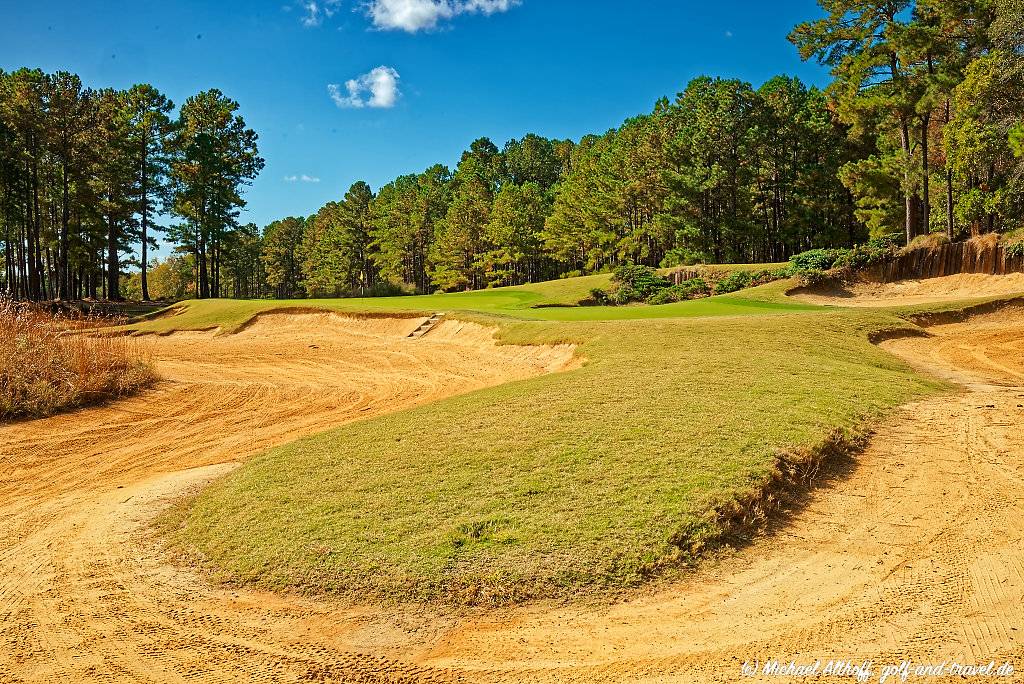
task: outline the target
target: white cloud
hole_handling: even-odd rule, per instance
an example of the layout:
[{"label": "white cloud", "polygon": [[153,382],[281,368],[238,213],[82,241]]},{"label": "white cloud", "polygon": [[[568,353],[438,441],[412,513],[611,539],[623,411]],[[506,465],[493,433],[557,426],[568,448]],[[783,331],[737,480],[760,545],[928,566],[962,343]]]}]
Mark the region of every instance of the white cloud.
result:
[{"label": "white cloud", "polygon": [[318,177],[310,176],[306,174],[300,175],[291,175],[283,177],[285,182],[293,183],[297,182],[310,183],[320,183],[320,178]]},{"label": "white cloud", "polygon": [[367,12],[375,27],[385,30],[400,30],[412,33],[434,28],[442,21],[448,20],[460,14],[475,13],[489,15],[506,11],[519,4],[522,0],[371,0],[367,5]]},{"label": "white cloud", "polygon": [[400,78],[399,73],[393,68],[386,66],[380,66],[367,73],[347,81],[344,86],[345,92],[338,84],[328,84],[328,91],[331,98],[339,108],[390,108],[395,105],[400,94],[398,86]]},{"label": "white cloud", "polygon": [[336,12],[341,0],[301,0],[298,5],[303,9],[304,13],[300,20],[303,26],[310,28],[320,26],[325,18],[333,17]]}]

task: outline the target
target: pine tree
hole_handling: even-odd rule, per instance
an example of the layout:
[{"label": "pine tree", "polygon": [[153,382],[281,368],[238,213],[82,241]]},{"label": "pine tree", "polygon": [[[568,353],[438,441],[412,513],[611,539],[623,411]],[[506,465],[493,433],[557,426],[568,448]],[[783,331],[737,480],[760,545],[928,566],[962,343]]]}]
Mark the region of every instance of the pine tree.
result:
[{"label": "pine tree", "polygon": [[223,241],[226,231],[235,227],[239,211],[246,204],[240,193],[244,186],[249,185],[263,167],[264,161],[258,154],[256,133],[246,127],[244,120],[237,112],[240,106],[214,88],[187,99],[181,110],[180,119],[168,144],[173,153],[170,169],[173,212],[185,220],[185,224],[172,232],[172,239],[190,248],[197,261],[200,299],[218,294]]},{"label": "pine tree", "polygon": [[149,247],[155,244],[152,235],[153,230],[162,230],[153,221],[168,200],[167,193],[168,158],[166,150],[167,140],[172,131],[172,123],[169,116],[174,104],[152,86],[148,84],[134,85],[125,95],[124,105],[128,119],[127,132],[127,144],[131,152],[131,163],[137,173],[135,207],[139,223],[140,235],[141,299],[149,301],[147,264]]}]

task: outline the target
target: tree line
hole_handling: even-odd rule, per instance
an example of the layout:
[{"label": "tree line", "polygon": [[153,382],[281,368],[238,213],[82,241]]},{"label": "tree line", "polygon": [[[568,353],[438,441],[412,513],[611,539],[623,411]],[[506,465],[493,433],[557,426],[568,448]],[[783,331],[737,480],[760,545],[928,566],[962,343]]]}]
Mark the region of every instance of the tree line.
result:
[{"label": "tree line", "polygon": [[159,215],[181,219],[166,230],[179,251],[161,267],[161,282],[174,283],[175,296],[342,296],[477,289],[610,270],[624,264],[660,266],[702,262],[778,262],[809,249],[845,247],[898,233],[905,242],[937,230],[952,238],[1017,229],[1024,218],[1024,0],[820,0],[825,17],[798,25],[789,36],[804,58],[829,66],[833,79],[825,91],[781,75],[756,88],[742,80],[702,77],[612,130],[573,142],[529,134],[499,147],[486,137],[472,142],[453,170],[441,164],[393,180],[375,191],[362,180],[311,216],[280,219],[261,229],[237,223],[242,189],[261,169],[255,135],[237,114],[237,105],[215,90],[195,96],[170,120],[171,104],[148,85],[125,92],[84,90],[73,75],[23,70],[0,78],[0,220],[4,223],[5,287],[25,297],[117,295],[122,253],[140,244],[141,270],[130,282],[131,292],[148,297],[146,252]]},{"label": "tree line", "polygon": [[148,250],[155,245],[156,234],[164,233],[180,252],[190,254],[195,265],[195,294],[207,296],[224,291],[224,255],[246,237],[238,234],[237,216],[245,203],[240,190],[254,179],[264,164],[257,150],[257,137],[237,112],[240,106],[215,88],[188,98],[173,119],[174,104],[154,87],[144,83],[125,90],[87,88],[77,75],[65,71],[49,74],[26,68],[10,73],[0,72],[0,237],[4,264],[0,287],[15,297],[32,300],[98,298],[121,300],[121,282],[127,263],[138,247],[141,286],[137,296],[148,300]]},{"label": "tree line", "polygon": [[602,135],[590,135],[577,142],[529,134],[499,147],[486,137],[472,142],[453,171],[442,164],[394,180],[375,192],[364,182],[356,182],[338,202],[330,202],[311,217],[290,217],[270,224],[264,231],[262,251],[269,293],[279,297],[390,293],[397,287],[421,292],[459,290],[508,285],[606,270],[627,262],[655,266],[701,261],[779,261],[805,249],[846,244],[866,236],[851,196],[838,179],[839,170],[853,155],[845,126],[831,115],[827,95],[795,78],[777,77],[757,89],[739,80],[699,78],[673,101],[662,99],[651,113],[636,117]]},{"label": "tree line", "polygon": [[1016,229],[1024,216],[1024,175],[1019,146],[1024,118],[1024,0],[891,0],[887,1],[819,0],[828,16],[799,25],[790,36],[803,57],[830,66],[834,79],[828,90],[837,118],[850,127],[850,136],[860,149],[857,157],[840,168],[840,177],[857,202],[856,216],[876,235],[900,229],[908,242],[919,235],[942,230],[954,239],[963,235]]},{"label": "tree line", "polygon": [[827,16],[797,26],[789,37],[803,57],[830,66],[833,80],[824,92],[782,75],[757,88],[736,79],[697,77],[676,97],[602,135],[585,136],[581,141],[551,140],[532,134],[499,148],[485,137],[473,142],[453,171],[441,165],[391,181],[374,194],[366,183],[356,183],[341,201],[329,203],[313,216],[275,222],[265,230],[263,256],[270,290],[278,296],[374,293],[395,282],[420,291],[474,289],[612,269],[626,263],[661,266],[700,262],[778,262],[809,249],[849,246],[898,233],[908,243],[923,233],[942,232],[953,238],[1019,228],[1024,220],[1024,0],[896,0],[876,1],[830,0],[820,3]]}]

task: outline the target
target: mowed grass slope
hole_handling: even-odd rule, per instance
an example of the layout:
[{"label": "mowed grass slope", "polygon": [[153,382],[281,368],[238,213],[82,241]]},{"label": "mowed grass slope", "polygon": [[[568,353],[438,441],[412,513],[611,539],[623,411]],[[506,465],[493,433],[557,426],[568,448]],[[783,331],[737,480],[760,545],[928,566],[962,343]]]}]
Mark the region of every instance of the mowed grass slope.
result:
[{"label": "mowed grass slope", "polygon": [[[343,427],[265,453],[164,516],[171,543],[196,555],[227,580],[263,587],[387,600],[502,601],[571,594],[585,589],[628,587],[691,558],[723,531],[718,512],[756,495],[775,475],[780,449],[814,449],[838,429],[851,433],[888,408],[941,388],[867,342],[869,332],[908,323],[886,312],[817,309],[788,312],[775,295],[761,293],[766,308],[753,308],[750,297],[714,298],[695,303],[723,311],[733,304],[760,315],[533,323],[474,314],[499,326],[505,343],[577,342],[587,362],[581,369],[513,383]],[[250,312],[247,303],[203,303],[194,314],[226,328]],[[628,307],[647,314],[669,307]],[[374,300],[373,304],[389,309],[394,300]],[[437,309],[458,309],[444,298]]]},{"label": "mowed grass slope", "polygon": [[521,286],[457,293],[415,296],[310,300],[215,300],[182,302],[161,314],[130,326],[133,330],[143,333],[164,333],[176,330],[219,329],[228,333],[235,331],[261,312],[286,308],[313,308],[352,312],[375,312],[401,314],[430,314],[437,311],[482,313],[531,320],[567,321],[633,320],[638,319],[725,316],[814,310],[819,307],[783,299],[773,290],[769,297],[754,290],[742,291],[726,297],[717,297],[656,306],[603,306],[581,307],[573,305],[589,296],[590,289],[609,286],[611,275],[602,274]]}]

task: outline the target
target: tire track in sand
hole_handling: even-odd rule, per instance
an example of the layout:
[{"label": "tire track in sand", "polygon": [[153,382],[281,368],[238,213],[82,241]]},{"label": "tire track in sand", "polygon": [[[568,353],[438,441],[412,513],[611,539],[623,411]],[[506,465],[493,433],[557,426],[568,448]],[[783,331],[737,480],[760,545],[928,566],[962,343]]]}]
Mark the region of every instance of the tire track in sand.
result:
[{"label": "tire track in sand", "polygon": [[306,675],[327,662],[372,676],[392,670],[399,679],[417,671],[407,664],[391,666],[377,657],[345,656],[297,641],[291,628],[309,611],[307,602],[208,590],[197,576],[166,567],[141,531],[154,512],[185,491],[231,470],[241,459],[269,447],[343,423],[491,385],[572,367],[572,347],[498,347],[487,328],[445,321],[427,337],[413,342],[404,338],[422,319],[349,319],[328,314],[264,315],[240,334],[217,338],[211,333],[185,333],[147,340],[163,380],[154,388],[134,398],[53,418],[0,425],[0,682],[113,681],[117,682],[276,681]]}]

